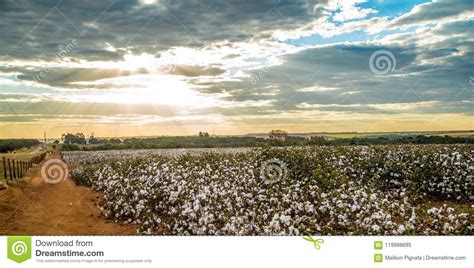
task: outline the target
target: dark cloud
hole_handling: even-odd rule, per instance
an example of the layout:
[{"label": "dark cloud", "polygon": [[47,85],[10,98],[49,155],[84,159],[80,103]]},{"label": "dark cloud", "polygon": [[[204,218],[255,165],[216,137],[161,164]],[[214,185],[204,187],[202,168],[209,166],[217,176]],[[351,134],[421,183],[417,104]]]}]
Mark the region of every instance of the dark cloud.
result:
[{"label": "dark cloud", "polygon": [[106,42],[117,48],[129,49],[135,53],[147,52],[154,53],[176,46],[201,47],[215,41],[241,41],[269,37],[273,29],[292,29],[318,18],[312,9],[316,1],[302,0],[288,1],[265,0],[255,1],[219,0],[159,1],[154,5],[140,5],[138,1],[113,0],[107,1],[8,1],[2,0],[0,14],[1,18],[0,27],[9,31],[3,31],[0,43],[0,55],[21,58],[50,59],[58,53],[57,47],[68,43],[72,39],[77,39],[78,45],[68,53],[68,57],[94,60],[101,59],[120,59],[126,51],[120,50],[113,52],[105,50]]},{"label": "dark cloud", "polygon": [[[76,82],[92,82],[103,79],[122,77],[139,74],[146,74],[149,72],[144,69],[140,69],[132,71],[116,69],[81,68],[51,67],[46,66],[42,68],[34,67],[27,68],[17,67],[0,67],[0,71],[7,72],[19,72],[16,78],[23,81],[35,82],[53,87],[68,88],[102,88],[104,89],[111,88],[111,83],[97,84],[99,85],[89,84],[85,85],[77,84],[73,84]],[[120,86],[115,85],[112,88],[116,88]],[[130,85],[122,85],[125,86],[132,86]]]}]

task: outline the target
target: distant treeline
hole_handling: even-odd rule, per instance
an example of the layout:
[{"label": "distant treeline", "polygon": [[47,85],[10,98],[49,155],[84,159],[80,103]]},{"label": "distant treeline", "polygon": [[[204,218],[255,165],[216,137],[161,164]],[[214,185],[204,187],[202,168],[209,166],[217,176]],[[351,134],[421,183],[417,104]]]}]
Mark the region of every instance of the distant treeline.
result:
[{"label": "distant treeline", "polygon": [[65,151],[78,150],[110,150],[133,149],[150,149],[183,148],[209,148],[232,147],[263,147],[286,146],[294,146],[317,145],[323,146],[344,145],[364,145],[387,144],[452,144],[463,143],[474,144],[474,139],[465,137],[437,136],[428,136],[418,135],[420,136],[375,137],[364,137],[346,138],[330,139],[326,137],[313,137],[309,138],[289,136],[283,140],[279,140],[251,137],[239,137],[235,136],[227,137],[191,136],[144,138],[128,138],[123,140],[117,139],[96,139],[93,146],[81,146],[77,144],[64,144],[61,149]]},{"label": "distant treeline", "polygon": [[253,147],[276,146],[297,146],[302,144],[305,140],[304,138],[296,137],[289,137],[284,141],[275,141],[263,138],[249,137],[229,137],[189,136],[180,136],[176,137],[139,138],[129,138],[122,140],[117,139],[103,140],[99,139],[99,143],[97,143],[92,146],[80,146],[76,144],[64,144],[61,149],[65,151],[72,150],[109,150],[132,149],[146,149],[189,148],[211,148],[234,147]]},{"label": "distant treeline", "polygon": [[34,139],[0,139],[0,153],[4,153],[35,145],[39,144],[40,143],[38,140]]},{"label": "distant treeline", "polygon": [[474,137],[454,137],[446,135],[444,136],[432,136],[418,135],[416,136],[394,136],[382,137],[384,136],[376,137],[362,137],[346,138],[334,139],[330,140],[324,137],[311,137],[308,141],[309,144],[316,145],[375,145],[379,144],[383,145],[388,144],[474,144]]}]

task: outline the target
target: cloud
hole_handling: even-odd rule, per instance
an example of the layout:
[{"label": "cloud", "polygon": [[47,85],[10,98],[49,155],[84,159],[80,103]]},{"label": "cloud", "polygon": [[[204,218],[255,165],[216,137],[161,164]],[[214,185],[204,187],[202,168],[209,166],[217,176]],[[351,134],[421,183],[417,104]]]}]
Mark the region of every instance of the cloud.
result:
[{"label": "cloud", "polygon": [[215,76],[223,74],[226,71],[222,69],[217,67],[196,66],[184,65],[178,65],[170,70],[169,74],[181,75],[190,77],[203,76]]},{"label": "cloud", "polygon": [[363,8],[357,7],[358,4],[368,2],[365,0],[347,0],[343,1],[337,1],[335,5],[335,10],[341,10],[334,14],[333,19],[334,21],[339,22],[356,19],[364,18],[368,15],[373,13],[377,13],[377,11],[373,9],[369,8]]},{"label": "cloud", "polygon": [[[223,89],[229,93],[228,100],[239,101],[265,99],[273,99],[274,105],[266,108],[279,111],[296,110],[341,111],[351,113],[429,113],[450,112],[472,114],[469,104],[473,97],[472,90],[463,89],[468,82],[474,57],[474,41],[469,38],[469,31],[472,21],[460,21],[444,23],[432,28],[428,28],[416,35],[409,33],[399,34],[370,42],[360,42],[348,44],[325,45],[307,49],[281,58],[283,64],[250,71],[247,76],[240,81],[233,81],[211,84],[207,90],[212,91]],[[380,50],[388,50],[394,54],[396,61],[396,70],[385,76],[377,76],[369,69],[369,59],[371,54]],[[259,78],[255,84],[251,83],[254,76]],[[421,105],[427,103],[434,104],[430,107]],[[390,107],[405,107],[402,109],[390,109]],[[274,93],[265,96],[264,92]]]},{"label": "cloud", "polygon": [[401,26],[405,27],[413,25],[420,25],[424,24],[437,22],[442,21],[447,19],[459,17],[461,15],[467,15],[472,18],[474,16],[474,12],[472,9],[473,2],[469,0],[438,0],[436,1],[430,2],[417,5],[408,13],[402,15],[396,19],[390,24],[393,26]]},{"label": "cloud", "polygon": [[[330,129],[349,127],[360,128],[392,119],[398,123],[407,122],[406,128],[425,120],[435,128],[430,117],[443,116],[444,120],[458,119],[461,127],[472,118],[473,89],[469,84],[474,60],[473,15],[470,1],[435,1],[422,4],[403,3],[405,12],[389,17],[380,4],[365,0],[336,1],[220,1],[216,0],[162,1],[0,1],[0,25],[4,31],[0,40],[0,122],[19,122],[33,124],[40,122],[87,122],[105,124],[122,120],[127,123],[146,124],[159,125],[159,121],[206,122],[222,121],[243,131],[281,125],[303,130],[322,123]],[[368,66],[372,53],[386,49],[395,56],[396,69],[385,75],[375,75]],[[443,126],[454,126],[456,122],[442,122]]]},{"label": "cloud", "polygon": [[[51,1],[35,2],[29,1],[19,2],[6,0],[1,3],[3,7],[0,11],[2,18],[0,24],[3,29],[9,29],[2,37],[0,44],[0,54],[18,58],[48,59],[58,53],[58,45],[63,44],[74,38],[79,43],[68,55],[69,57],[93,60],[106,60],[120,59],[127,51],[137,54],[151,51],[160,52],[177,46],[204,47],[210,43],[226,41],[246,41],[270,37],[274,29],[290,29],[318,18],[312,11],[312,1],[276,1],[272,0],[252,1],[224,1],[214,0],[200,1],[196,0],[182,1],[160,1],[156,4],[133,1],[84,1],[80,3],[73,1]],[[109,49],[115,47],[115,51]]]}]

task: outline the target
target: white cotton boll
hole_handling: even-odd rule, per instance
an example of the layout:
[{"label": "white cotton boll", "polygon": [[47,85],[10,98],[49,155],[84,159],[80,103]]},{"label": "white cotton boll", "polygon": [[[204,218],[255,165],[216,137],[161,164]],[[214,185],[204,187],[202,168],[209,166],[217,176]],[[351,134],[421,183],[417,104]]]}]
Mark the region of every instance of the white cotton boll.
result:
[{"label": "white cotton boll", "polygon": [[327,210],[328,209],[324,206],[320,206],[318,209],[323,213],[325,213]]},{"label": "white cotton boll", "polygon": [[280,221],[287,226],[291,225],[290,224],[291,218],[291,216],[287,215],[283,215],[281,216],[280,217]]},{"label": "white cotton boll", "polygon": [[403,234],[405,231],[405,227],[402,223],[401,225],[399,225],[398,229],[398,233],[401,234]]},{"label": "white cotton boll", "polygon": [[376,224],[375,224],[371,226],[372,230],[372,231],[377,232],[379,232],[381,229],[381,227]]}]

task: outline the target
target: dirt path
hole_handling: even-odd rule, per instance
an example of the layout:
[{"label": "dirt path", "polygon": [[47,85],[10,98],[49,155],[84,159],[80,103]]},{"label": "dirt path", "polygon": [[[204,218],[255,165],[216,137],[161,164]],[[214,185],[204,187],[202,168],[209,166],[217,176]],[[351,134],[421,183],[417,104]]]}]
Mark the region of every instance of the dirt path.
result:
[{"label": "dirt path", "polygon": [[[101,195],[86,187],[77,186],[69,179],[64,180],[57,184],[46,184],[41,177],[40,166],[36,166],[32,172],[33,176],[29,183],[19,183],[19,185],[0,192],[0,235],[130,235],[135,234],[136,227],[131,225],[124,225],[109,221],[99,215],[99,210],[96,205]],[[48,159],[59,158],[59,155],[49,155]]]},{"label": "dirt path", "polygon": [[42,149],[43,149],[43,144],[40,144],[36,146],[35,149],[28,153],[30,155],[36,154],[36,153]]}]

